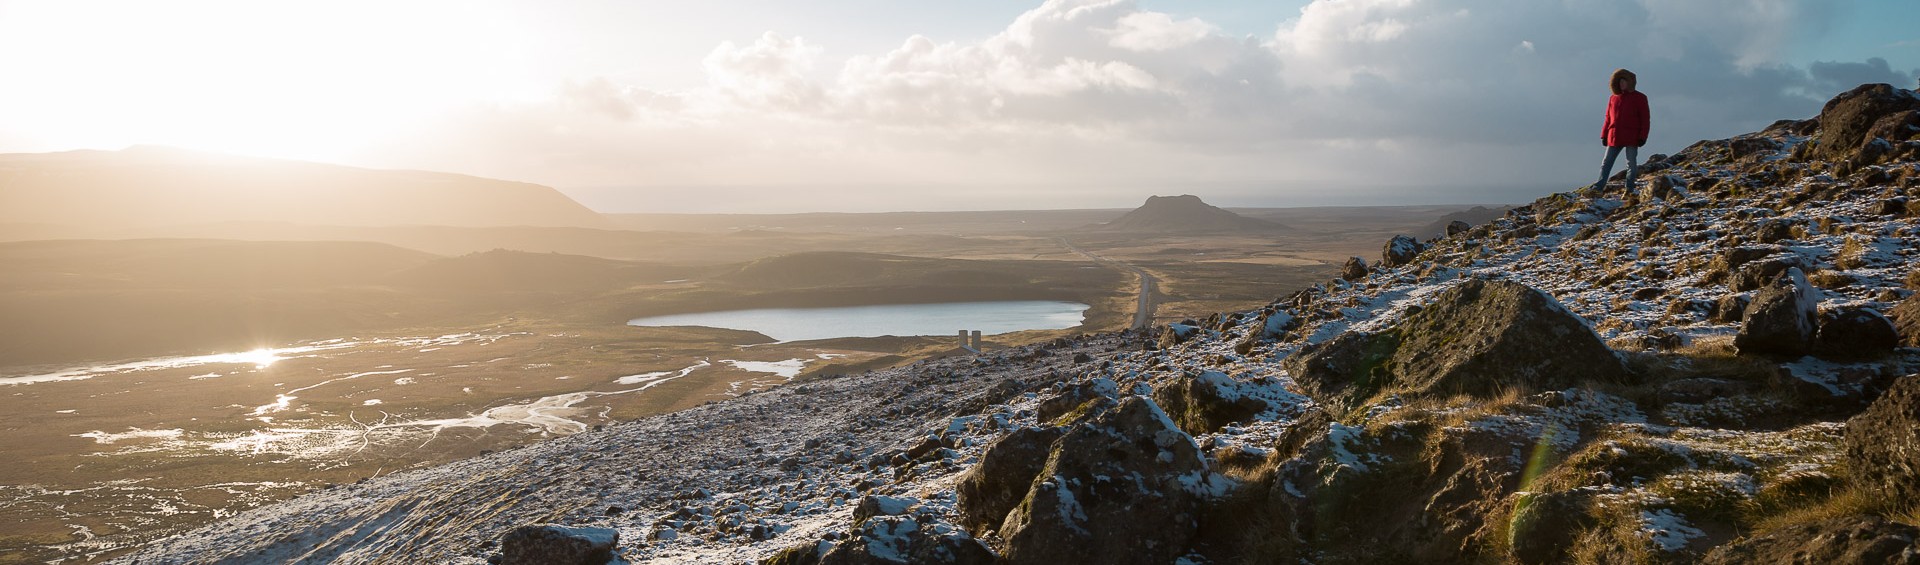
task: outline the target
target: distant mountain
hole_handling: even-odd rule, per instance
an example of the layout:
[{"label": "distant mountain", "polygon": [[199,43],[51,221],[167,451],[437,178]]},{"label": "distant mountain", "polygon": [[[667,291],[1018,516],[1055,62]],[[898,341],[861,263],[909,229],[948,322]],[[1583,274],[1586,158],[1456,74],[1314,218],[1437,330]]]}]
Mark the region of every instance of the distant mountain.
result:
[{"label": "distant mountain", "polygon": [[1234,232],[1268,232],[1288,230],[1286,226],[1273,222],[1245,217],[1205,203],[1199,197],[1191,195],[1174,196],[1152,196],[1140,207],[1112,221],[1086,227],[1090,231],[1147,233],[1211,233]]},{"label": "distant mountain", "polygon": [[119,228],[236,222],[282,222],[313,225],[366,226],[430,225],[477,227],[490,226],[611,227],[605,218],[546,186],[435,172],[367,169],[298,161],[241,157],[160,147],[138,146],[120,151],[87,150],[37,154],[0,154],[0,223],[30,223]]}]

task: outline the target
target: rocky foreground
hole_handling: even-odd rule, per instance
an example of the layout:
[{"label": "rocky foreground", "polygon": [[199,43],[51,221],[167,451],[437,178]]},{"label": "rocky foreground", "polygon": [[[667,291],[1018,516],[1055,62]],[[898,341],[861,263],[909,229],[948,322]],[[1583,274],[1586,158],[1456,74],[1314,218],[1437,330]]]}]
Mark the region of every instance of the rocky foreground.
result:
[{"label": "rocky foreground", "polygon": [[640,562],[821,564],[882,563],[1785,563],[1920,563],[1920,256],[1920,96],[1885,85],[1867,85],[1836,98],[1816,117],[1650,159],[1637,187],[1554,194],[1482,226],[1455,225],[1433,242],[1397,237],[1374,264],[1351,260],[1342,278],[1260,308],[1138,333],[1108,334],[805,383],[430,469],[367,480],[262,509],[146,547],[123,562]]}]

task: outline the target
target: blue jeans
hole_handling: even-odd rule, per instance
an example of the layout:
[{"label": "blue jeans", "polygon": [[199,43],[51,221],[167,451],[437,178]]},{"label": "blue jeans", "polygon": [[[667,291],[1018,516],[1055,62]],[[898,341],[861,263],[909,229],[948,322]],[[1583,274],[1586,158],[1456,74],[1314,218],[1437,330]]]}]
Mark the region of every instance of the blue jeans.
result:
[{"label": "blue jeans", "polygon": [[1632,191],[1637,177],[1637,153],[1638,147],[1630,146],[1609,146],[1604,159],[1603,166],[1599,179],[1592,187],[1594,191],[1603,190],[1618,156],[1624,149],[1628,162],[1625,182],[1628,192]]}]

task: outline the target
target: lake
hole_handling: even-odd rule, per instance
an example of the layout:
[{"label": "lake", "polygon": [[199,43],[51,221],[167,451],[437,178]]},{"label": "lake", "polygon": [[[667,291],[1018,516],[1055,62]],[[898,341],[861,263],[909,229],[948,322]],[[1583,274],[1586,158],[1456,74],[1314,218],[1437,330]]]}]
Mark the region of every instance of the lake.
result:
[{"label": "lake", "polygon": [[1065,329],[1081,324],[1089,305],[1062,301],[993,301],[983,302],[881,305],[825,308],[781,308],[723,311],[639,318],[627,322],[634,326],[701,326],[758,332],[780,341],[791,341],[851,337],[954,335],[958,329],[978,330],[987,335],[1034,329]]}]

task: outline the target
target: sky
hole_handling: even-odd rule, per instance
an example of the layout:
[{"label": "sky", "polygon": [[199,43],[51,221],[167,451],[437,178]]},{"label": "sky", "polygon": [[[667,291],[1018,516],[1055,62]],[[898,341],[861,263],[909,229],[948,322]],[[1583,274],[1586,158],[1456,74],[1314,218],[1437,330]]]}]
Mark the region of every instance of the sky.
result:
[{"label": "sky", "polygon": [[1220,206],[1281,206],[1521,202],[1588,183],[1597,175],[1607,76],[1615,67],[1632,69],[1651,101],[1653,128],[1645,153],[1672,153],[1696,141],[1754,131],[1778,119],[1812,117],[1830,96],[1867,81],[1914,88],[1920,72],[1920,4],[1909,0],[1094,0],[926,2],[871,0],[665,2],[656,0],[327,2],[0,1],[0,153],[120,148],[148,144],[371,167],[437,170],[546,184],[604,212],[748,212],[1116,208],[1136,205],[1150,195],[1194,193]]}]

